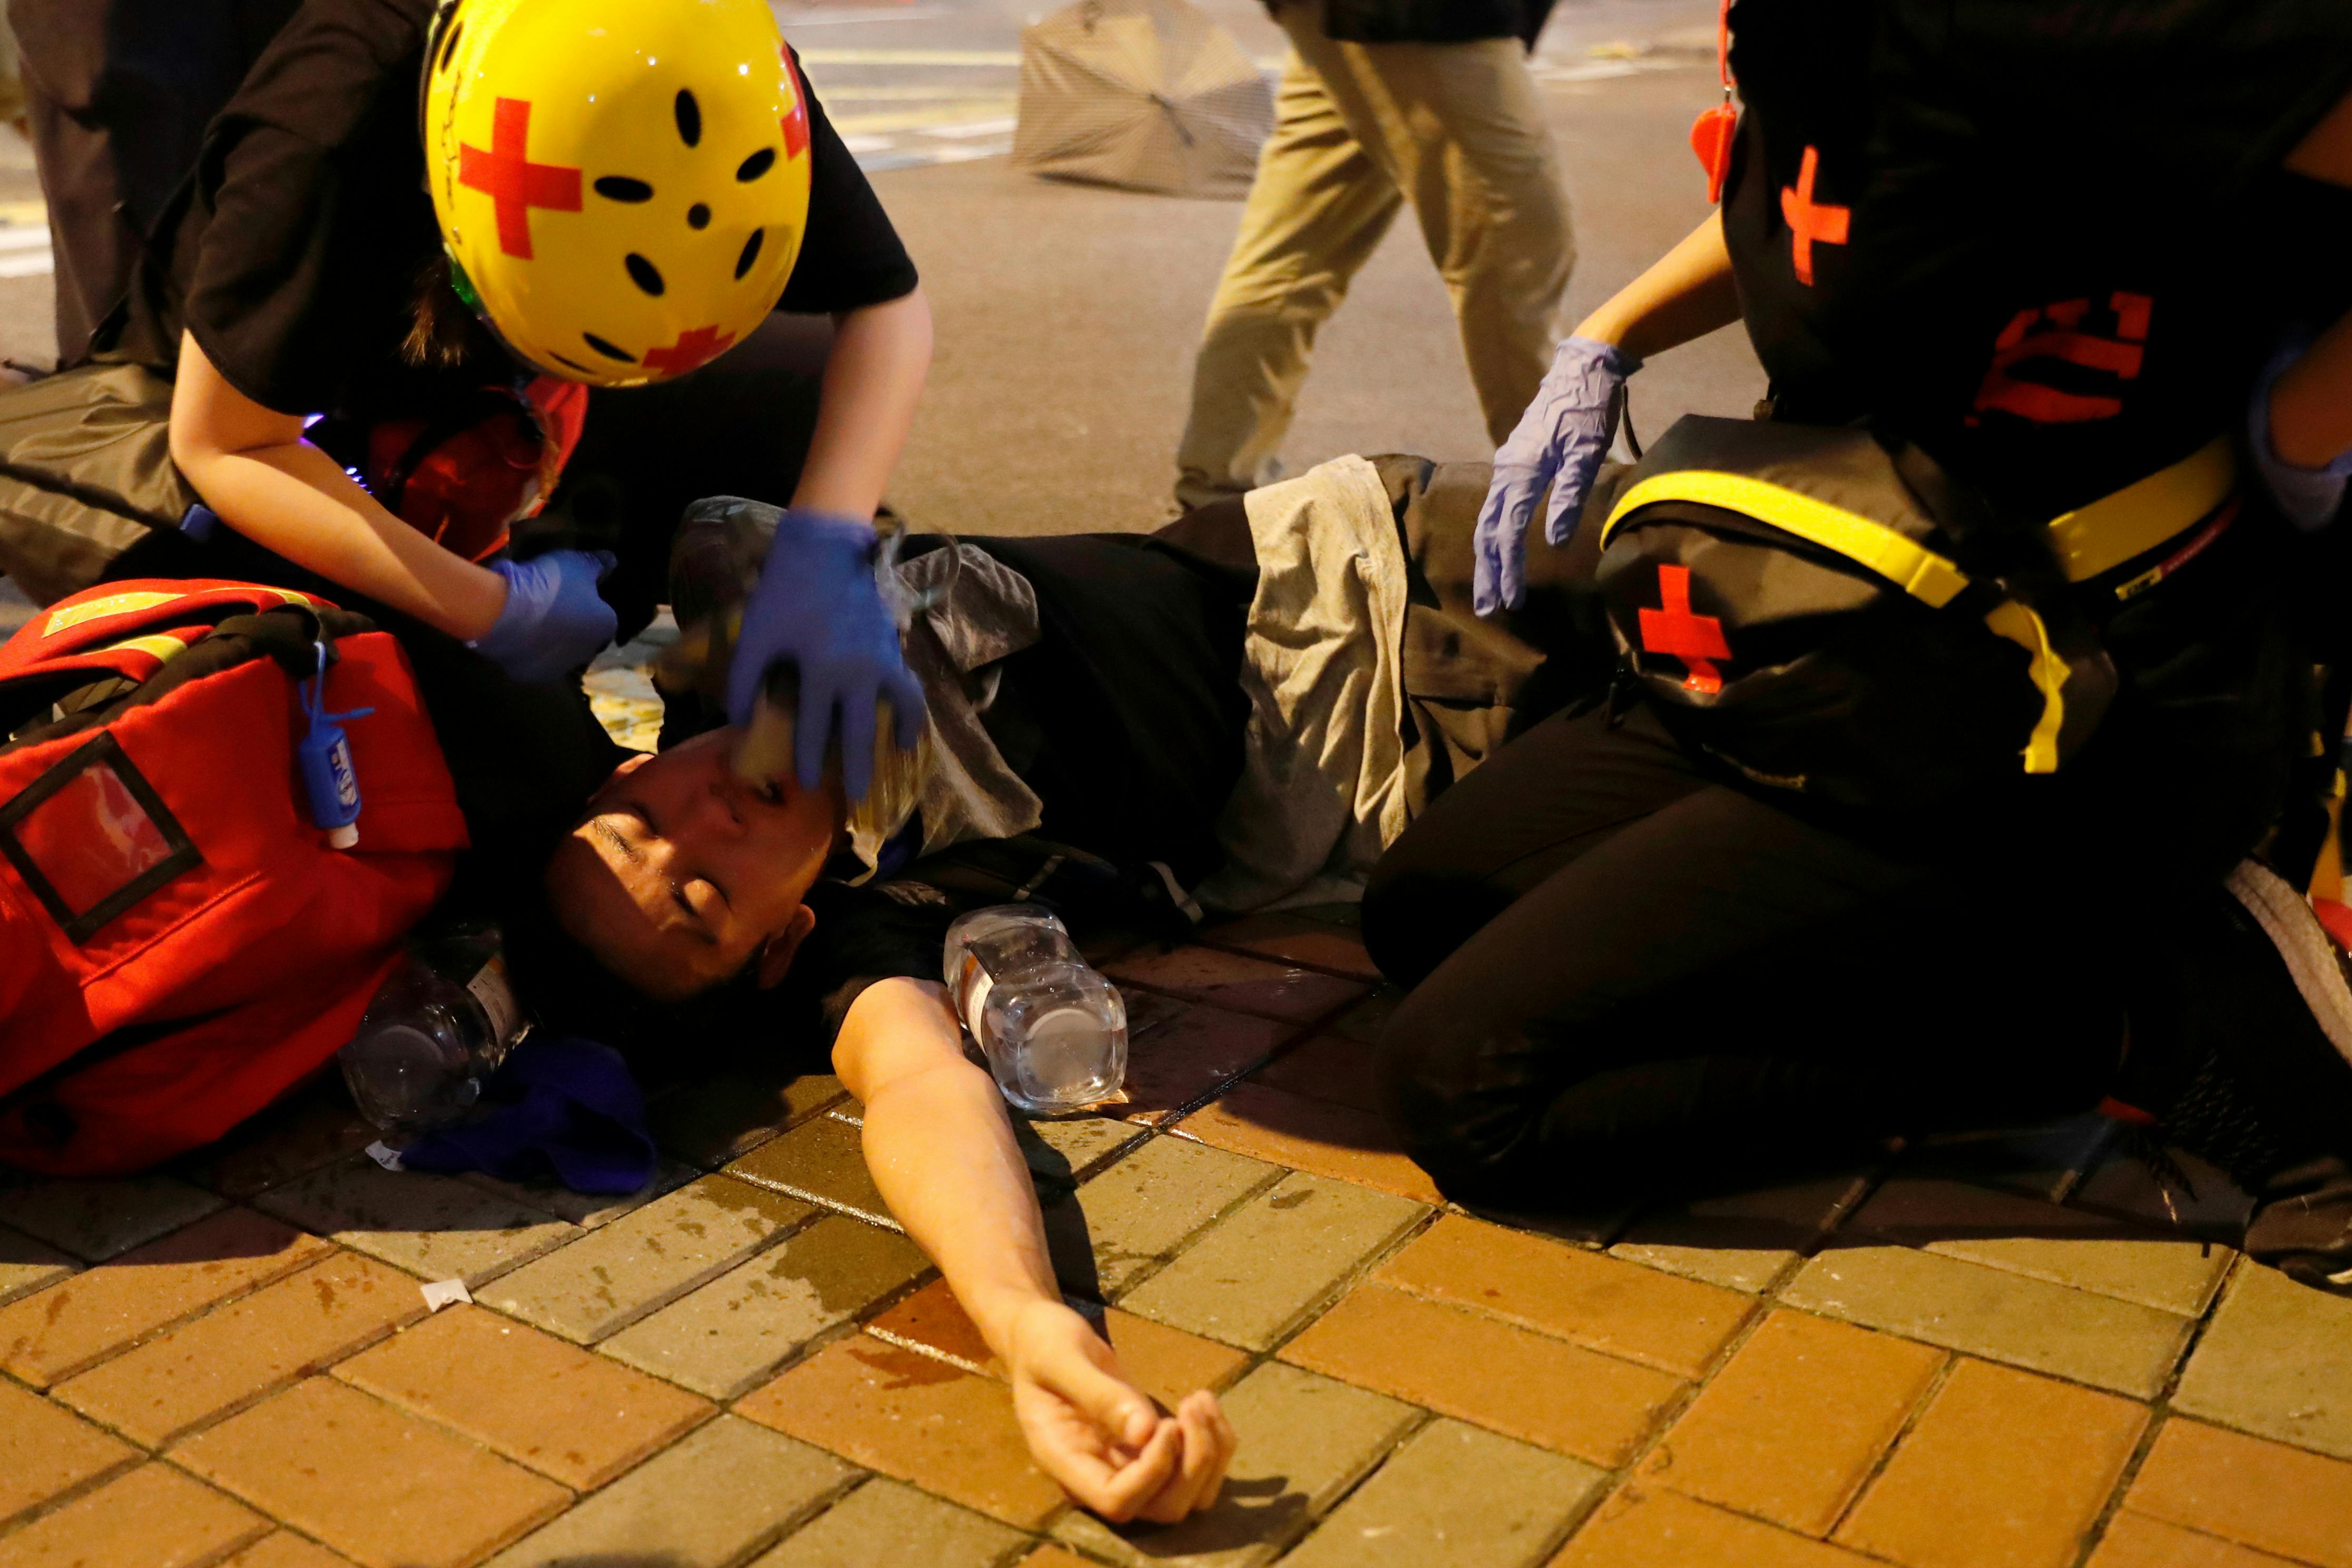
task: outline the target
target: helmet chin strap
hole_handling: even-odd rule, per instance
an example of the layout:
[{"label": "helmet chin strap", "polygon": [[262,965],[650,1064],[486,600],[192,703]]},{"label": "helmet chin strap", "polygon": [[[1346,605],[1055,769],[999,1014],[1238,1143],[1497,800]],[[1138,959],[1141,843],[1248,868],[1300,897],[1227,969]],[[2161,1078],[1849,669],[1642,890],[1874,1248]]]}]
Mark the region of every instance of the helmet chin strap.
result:
[{"label": "helmet chin strap", "polygon": [[1701,111],[1694,122],[1690,136],[1691,148],[1708,175],[1710,203],[1720,204],[1736,135],[1738,112],[1732,102],[1734,84],[1728,63],[1728,12],[1731,0],[1720,0],[1718,17],[1718,71],[1723,91],[1723,102]]}]

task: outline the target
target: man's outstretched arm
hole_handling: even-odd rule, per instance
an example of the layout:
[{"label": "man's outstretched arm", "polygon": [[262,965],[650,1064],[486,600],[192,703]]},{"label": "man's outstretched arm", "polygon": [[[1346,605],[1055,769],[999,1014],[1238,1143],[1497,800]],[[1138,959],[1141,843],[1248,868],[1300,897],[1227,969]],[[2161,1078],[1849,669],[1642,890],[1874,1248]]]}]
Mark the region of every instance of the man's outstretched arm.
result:
[{"label": "man's outstretched arm", "polygon": [[1213,1394],[1194,1392],[1169,1416],[1127,1381],[1109,1345],[1062,1300],[1052,1272],[1040,1210],[1007,1113],[990,1075],[967,1059],[943,987],[897,978],[871,985],[852,1003],[834,1048],[835,1068],[864,1106],[864,1152],[877,1188],[909,1236],[937,1263],[954,1295],[1010,1373],[1018,1419],[1034,1459],[1084,1505],[1115,1522],[1138,1518],[1170,1523],[1215,1501],[1235,1442]]}]

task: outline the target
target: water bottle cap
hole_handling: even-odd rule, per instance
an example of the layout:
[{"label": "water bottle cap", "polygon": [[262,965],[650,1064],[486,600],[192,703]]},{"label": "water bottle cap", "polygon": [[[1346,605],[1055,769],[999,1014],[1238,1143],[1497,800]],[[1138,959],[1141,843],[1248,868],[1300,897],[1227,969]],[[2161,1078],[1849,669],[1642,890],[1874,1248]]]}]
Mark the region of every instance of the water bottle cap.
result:
[{"label": "water bottle cap", "polygon": [[359,842],[359,834],[355,825],[346,824],[330,829],[328,836],[328,843],[331,847],[340,850],[350,849]]}]

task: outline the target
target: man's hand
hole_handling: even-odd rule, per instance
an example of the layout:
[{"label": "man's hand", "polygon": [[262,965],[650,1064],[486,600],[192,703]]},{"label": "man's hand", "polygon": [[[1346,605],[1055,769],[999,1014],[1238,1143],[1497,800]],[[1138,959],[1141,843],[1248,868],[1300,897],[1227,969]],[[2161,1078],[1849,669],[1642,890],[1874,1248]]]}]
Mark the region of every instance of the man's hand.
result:
[{"label": "man's hand", "polygon": [[1025,1305],[1009,1327],[1010,1367],[1016,1414],[1034,1458],[1082,1504],[1113,1523],[1137,1519],[1171,1524],[1215,1503],[1235,1447],[1235,1436],[1213,1394],[1201,1390],[1186,1397],[1173,1415],[1160,1415],[1150,1399],[1124,1380],[1114,1352],[1079,1314],[1058,1302],[1039,1300]]}]

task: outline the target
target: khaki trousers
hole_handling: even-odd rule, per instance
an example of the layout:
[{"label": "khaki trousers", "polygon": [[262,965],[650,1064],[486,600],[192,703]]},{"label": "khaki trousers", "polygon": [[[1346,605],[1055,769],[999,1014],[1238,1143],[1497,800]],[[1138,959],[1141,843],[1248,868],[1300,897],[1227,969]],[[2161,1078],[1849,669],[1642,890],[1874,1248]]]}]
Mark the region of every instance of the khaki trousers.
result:
[{"label": "khaki trousers", "polygon": [[1234,247],[1212,304],[1195,368],[1191,413],[1179,452],[1178,501],[1188,508],[1246,490],[1277,477],[1276,456],[1290,425],[1315,335],[1408,200],[1453,301],[1467,361],[1490,437],[1498,444],[1513,428],[1548,368],[1560,330],[1557,319],[1575,257],[1569,211],[1537,89],[1516,38],[1443,45],[1339,43],[1324,36],[1321,0],[1286,0],[1276,13],[1293,43],[1277,93],[1277,123],[1263,152]]}]

